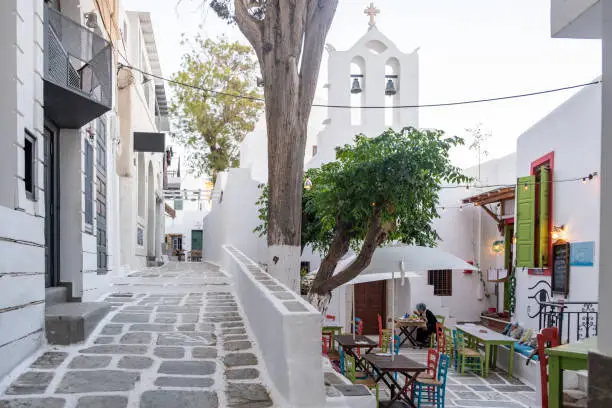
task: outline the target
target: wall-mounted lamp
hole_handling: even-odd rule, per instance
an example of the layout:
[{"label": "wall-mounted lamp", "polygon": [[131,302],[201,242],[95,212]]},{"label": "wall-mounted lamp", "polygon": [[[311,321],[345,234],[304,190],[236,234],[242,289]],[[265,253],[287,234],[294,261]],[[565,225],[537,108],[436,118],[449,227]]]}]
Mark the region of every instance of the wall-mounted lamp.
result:
[{"label": "wall-mounted lamp", "polygon": [[304,187],[306,190],[310,190],[312,187],[312,182],[309,177],[307,177],[304,183]]},{"label": "wall-mounted lamp", "polygon": [[498,254],[504,251],[504,241],[502,240],[496,240],[493,244],[491,249],[494,254]]},{"label": "wall-mounted lamp", "polygon": [[551,236],[554,241],[559,240],[565,240],[566,238],[566,227],[563,225],[559,226],[553,226],[552,232]]},{"label": "wall-mounted lamp", "polygon": [[143,74],[143,77],[142,84],[145,84],[149,82],[150,81],[150,77],[149,79],[146,75]]},{"label": "wall-mounted lamp", "polygon": [[517,240],[517,236],[515,234],[512,238],[512,243],[515,244],[516,244]]}]

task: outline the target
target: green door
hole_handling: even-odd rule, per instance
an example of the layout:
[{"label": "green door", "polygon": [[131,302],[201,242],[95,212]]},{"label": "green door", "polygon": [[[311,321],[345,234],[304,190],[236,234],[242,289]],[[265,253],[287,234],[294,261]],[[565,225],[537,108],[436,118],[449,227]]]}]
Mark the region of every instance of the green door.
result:
[{"label": "green door", "polygon": [[203,244],[203,231],[201,230],[192,230],[191,233],[191,250],[202,250]]}]

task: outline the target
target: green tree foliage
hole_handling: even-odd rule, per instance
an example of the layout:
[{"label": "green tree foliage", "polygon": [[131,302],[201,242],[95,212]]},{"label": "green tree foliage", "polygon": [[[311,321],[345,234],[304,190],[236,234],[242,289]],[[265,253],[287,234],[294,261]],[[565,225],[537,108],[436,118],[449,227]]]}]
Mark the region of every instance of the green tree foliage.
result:
[{"label": "green tree foliage", "polygon": [[[221,38],[215,41],[197,36],[193,41],[192,51],[183,56],[181,70],[173,76],[173,80],[200,88],[210,89],[219,92],[207,92],[187,86],[173,86],[174,98],[171,109],[177,130],[175,137],[178,142],[189,147],[189,163],[198,175],[208,173],[215,179],[217,173],[239,165],[239,146],[247,134],[253,130],[264,105],[258,98],[262,97],[257,88],[257,74],[259,70],[256,57],[251,47]],[[249,98],[236,98],[232,95],[244,95]]]},{"label": "green tree foliage", "polygon": [[[306,176],[312,181],[312,187],[303,193],[302,246],[309,245],[323,254],[323,261],[310,291],[311,301],[321,309],[326,306],[332,290],[354,278],[368,266],[376,248],[387,243],[398,242],[414,245],[435,246],[439,236],[432,227],[432,221],[439,217],[438,209],[440,188],[443,183],[464,183],[470,180],[450,162],[449,152],[452,147],[463,144],[463,139],[456,137],[445,137],[441,130],[419,130],[408,126],[397,133],[391,129],[374,138],[357,135],[353,145],[346,145],[337,149],[336,160],[317,168],[308,170]],[[267,210],[266,190],[264,185],[262,197],[258,202],[262,223],[256,231],[265,234]],[[356,259],[338,274],[333,275],[336,264],[352,248],[357,254]],[[318,303],[321,297],[326,298],[323,305]]]}]

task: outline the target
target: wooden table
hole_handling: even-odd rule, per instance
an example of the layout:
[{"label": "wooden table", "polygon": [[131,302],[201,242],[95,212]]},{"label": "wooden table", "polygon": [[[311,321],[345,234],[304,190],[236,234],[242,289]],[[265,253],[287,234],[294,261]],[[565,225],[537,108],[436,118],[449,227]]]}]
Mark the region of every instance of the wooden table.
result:
[{"label": "wooden table", "polygon": [[497,355],[497,347],[500,345],[507,345],[510,349],[508,376],[512,377],[513,370],[514,344],[517,340],[511,337],[503,335],[483,326],[477,325],[457,325],[456,328],[475,341],[484,345],[485,351],[485,360],[483,376],[487,377],[489,373],[489,368],[496,365]]},{"label": "wooden table", "polygon": [[[417,347],[416,340],[413,335],[417,328],[427,328],[427,323],[423,320],[403,319],[395,320],[395,327],[400,330],[400,348],[408,339],[413,347]],[[401,338],[403,334],[403,339]]]},{"label": "wooden table", "polygon": [[549,373],[548,388],[548,400],[549,408],[561,408],[563,399],[563,370],[582,370],[587,369],[588,355],[589,351],[597,351],[597,346],[596,337],[591,337],[581,341],[567,344],[552,348],[545,349],[545,352],[548,356],[548,369]]},{"label": "wooden table", "polygon": [[[408,394],[408,390],[419,374],[426,371],[427,368],[422,364],[416,362],[403,355],[398,355],[392,356],[388,354],[378,354],[373,353],[365,355],[364,360],[367,361],[372,369],[372,376],[376,382],[383,381],[387,386],[391,393],[391,398],[389,406],[392,406],[394,401],[401,399],[411,407],[416,408]],[[397,371],[405,376],[405,384],[403,387],[395,380],[394,375]]]},{"label": "wooden table", "polygon": [[355,358],[356,365],[362,369],[363,371],[367,371],[367,367],[363,363],[363,359],[353,350],[358,349],[366,349],[365,352],[366,355],[371,352],[374,348],[378,346],[378,343],[374,341],[363,335],[356,335],[349,334],[343,335],[334,336],[336,341],[343,349],[345,353]]}]

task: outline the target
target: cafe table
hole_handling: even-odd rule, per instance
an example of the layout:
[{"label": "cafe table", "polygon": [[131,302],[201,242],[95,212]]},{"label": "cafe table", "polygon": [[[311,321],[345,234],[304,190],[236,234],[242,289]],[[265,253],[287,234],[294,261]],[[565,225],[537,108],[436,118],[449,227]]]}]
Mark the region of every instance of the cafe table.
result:
[{"label": "cafe table", "polygon": [[[389,353],[372,353],[364,355],[364,360],[368,362],[371,369],[372,376],[377,383],[381,381],[385,383],[391,392],[391,400],[384,405],[391,407],[394,402],[400,400],[411,407],[416,408],[408,393],[411,385],[416,379],[419,374],[426,371],[426,366],[411,359],[401,354],[393,356]],[[405,375],[405,385],[401,386],[394,377],[395,372]],[[383,406],[383,401],[379,406]]]},{"label": "cafe table", "polygon": [[421,319],[399,319],[395,321],[395,327],[400,330],[400,348],[408,339],[413,347],[417,347],[416,340],[414,337],[414,332],[419,328],[426,328],[427,326],[425,321]]},{"label": "cafe table", "polygon": [[462,325],[457,325],[456,329],[464,333],[473,342],[485,345],[484,346],[485,352],[485,360],[483,377],[487,377],[491,366],[495,367],[497,359],[497,347],[500,345],[504,345],[508,346],[510,350],[509,361],[508,376],[512,378],[514,357],[514,345],[517,340],[511,337],[499,333],[481,325],[464,324]]},{"label": "cafe table", "polygon": [[576,342],[562,345],[552,348],[545,349],[545,352],[548,356],[548,370],[549,374],[548,383],[548,400],[549,408],[561,408],[563,399],[563,370],[583,370],[587,369],[588,353],[591,351],[596,351],[597,347],[596,337],[589,337],[589,338]]},{"label": "cafe table", "polygon": [[356,364],[362,371],[367,371],[367,367],[363,363],[363,358],[358,355],[355,351],[355,349],[365,349],[365,353],[366,355],[371,352],[374,348],[378,346],[378,343],[363,335],[344,334],[346,335],[342,335],[334,336],[336,341],[342,348],[345,353],[355,358]]}]

